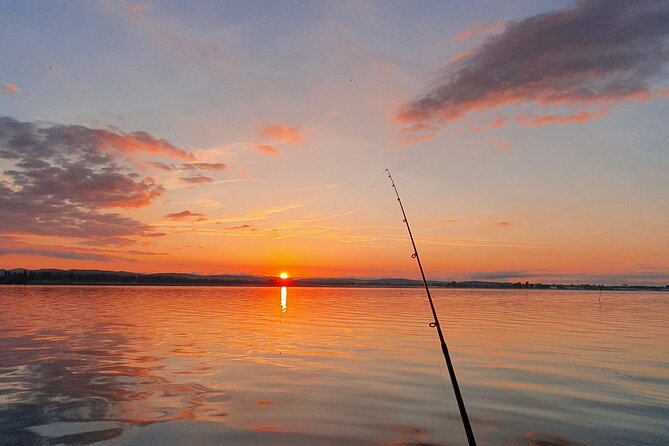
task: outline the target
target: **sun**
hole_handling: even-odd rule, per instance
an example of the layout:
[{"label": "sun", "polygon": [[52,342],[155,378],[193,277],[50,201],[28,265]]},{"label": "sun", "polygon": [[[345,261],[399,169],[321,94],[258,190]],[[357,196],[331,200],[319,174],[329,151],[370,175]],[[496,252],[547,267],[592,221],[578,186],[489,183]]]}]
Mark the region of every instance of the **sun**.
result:
[{"label": "sun", "polygon": [[287,273],[285,272],[281,272],[283,273],[280,273],[279,277],[282,279],[287,279],[289,277]]}]

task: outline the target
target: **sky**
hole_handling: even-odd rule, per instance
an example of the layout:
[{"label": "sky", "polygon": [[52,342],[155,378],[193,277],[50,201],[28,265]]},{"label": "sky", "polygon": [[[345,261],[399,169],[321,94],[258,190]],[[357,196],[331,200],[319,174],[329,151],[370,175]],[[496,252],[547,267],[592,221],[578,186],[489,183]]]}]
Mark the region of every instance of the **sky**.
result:
[{"label": "sky", "polygon": [[669,3],[663,0],[514,1],[196,1],[1,1],[0,5],[0,267],[97,269],[154,272],[237,273],[302,276],[418,276],[399,207],[384,171],[389,168],[399,188],[428,278],[446,280],[489,280],[574,283],[669,284]]}]

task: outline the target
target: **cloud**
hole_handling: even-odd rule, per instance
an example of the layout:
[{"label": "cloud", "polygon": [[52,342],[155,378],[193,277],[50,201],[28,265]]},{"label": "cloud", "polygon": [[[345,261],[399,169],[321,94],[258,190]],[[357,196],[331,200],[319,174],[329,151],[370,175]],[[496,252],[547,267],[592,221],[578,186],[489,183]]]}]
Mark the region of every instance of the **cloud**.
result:
[{"label": "cloud", "polygon": [[10,82],[7,82],[2,85],[2,87],[8,92],[13,94],[18,93],[19,90],[17,86],[14,84]]},{"label": "cloud", "polygon": [[138,2],[127,6],[126,11],[127,15],[132,17],[139,16],[143,14],[152,10],[152,5],[147,2]]},{"label": "cloud", "polygon": [[608,113],[608,109],[604,109],[596,112],[589,112],[585,111],[569,115],[557,115],[551,114],[538,116],[524,115],[515,116],[514,121],[524,126],[537,126],[549,124],[556,124],[579,123],[585,122],[602,117]]},{"label": "cloud", "polygon": [[91,129],[81,126],[68,126],[72,132],[79,132],[88,133],[91,138],[93,143],[98,149],[103,151],[114,150],[126,154],[140,152],[153,153],[185,160],[193,161],[197,159],[189,152],[183,149],[176,147],[164,139],[158,139],[143,131],[127,133],[102,129]]},{"label": "cloud", "polygon": [[495,226],[499,227],[504,228],[511,226],[511,223],[504,221],[497,221],[499,222],[495,222]]},{"label": "cloud", "polygon": [[161,162],[147,162],[148,165],[157,169],[163,170],[166,171],[172,171],[176,168],[172,165],[171,165]]},{"label": "cloud", "polygon": [[259,144],[255,146],[256,150],[271,156],[280,156],[281,152],[277,149],[268,145],[263,144]]},{"label": "cloud", "polygon": [[181,170],[213,170],[217,171],[224,170],[228,167],[223,163],[214,163],[199,162],[195,163],[185,163],[181,164]]},{"label": "cloud", "polygon": [[0,117],[0,159],[13,166],[3,172],[4,181],[0,183],[0,231],[7,233],[61,236],[86,239],[96,244],[117,244],[128,242],[126,237],[151,232],[151,226],[118,214],[101,212],[109,208],[130,208],[146,206],[164,193],[164,188],[149,177],[143,177],[116,158],[117,154],[100,150],[98,135],[113,133],[108,130],[100,130],[77,126],[28,122],[21,122],[9,117]]},{"label": "cloud", "polygon": [[202,213],[196,212],[192,212],[188,210],[186,210],[176,213],[167,214],[166,217],[167,218],[175,220],[183,220],[189,218],[196,218],[196,221],[201,221],[206,220],[206,215]]},{"label": "cloud", "polygon": [[126,253],[133,255],[151,256],[162,255],[168,255],[168,253],[160,252],[143,251],[135,250],[130,250]]},{"label": "cloud", "polygon": [[22,247],[8,248],[0,247],[0,256],[5,255],[22,255],[46,257],[65,259],[81,260],[100,261],[109,261],[113,259],[113,257],[92,253],[77,251],[60,250],[44,248]]},{"label": "cloud", "polygon": [[166,233],[162,232],[146,232],[148,233],[143,233],[139,235],[142,237],[151,238],[162,237],[167,235]]},{"label": "cloud", "polygon": [[225,228],[225,229],[230,230],[249,230],[253,232],[257,231],[257,230],[253,225],[245,224],[241,224],[243,225],[234,226]]},{"label": "cloud", "polygon": [[496,34],[502,32],[506,26],[507,22],[501,21],[495,21],[497,22],[492,22],[477,24],[475,24],[454,36],[453,39],[460,42],[492,34]]},{"label": "cloud", "polygon": [[509,142],[503,139],[495,137],[488,137],[487,140],[490,143],[496,146],[502,150],[507,150],[511,148],[513,146]]},{"label": "cloud", "polygon": [[201,176],[185,177],[180,178],[180,180],[186,183],[193,184],[206,184],[211,183],[215,180],[214,179],[209,177],[200,175]]},{"label": "cloud", "polygon": [[[447,65],[445,73],[424,96],[405,105],[395,119],[406,126],[403,131],[408,140],[431,137],[438,129],[475,111],[482,111],[507,105],[532,104],[544,107],[561,105],[574,108],[577,113],[566,117],[549,115],[532,120],[518,120],[523,126],[585,121],[603,116],[611,104],[628,100],[648,100],[665,93],[654,89],[662,78],[669,56],[666,40],[669,35],[669,5],[666,1],[580,0],[570,9],[549,12],[508,24],[502,33],[486,40],[472,55]],[[600,112],[588,112],[588,107],[596,107]]]},{"label": "cloud", "polygon": [[105,129],[96,129],[78,125],[67,125],[51,123],[25,122],[20,122],[10,117],[0,117],[0,140],[3,144],[0,148],[0,156],[6,158],[20,158],[24,152],[32,159],[40,159],[69,153],[84,157],[88,161],[109,161],[115,157],[138,153],[148,153],[177,158],[190,161],[196,161],[195,157],[185,150],[175,146],[165,139],[157,138],[146,132],[142,131],[126,133],[112,127]]},{"label": "cloud", "polygon": [[299,126],[294,126],[286,124],[275,124],[273,125],[269,125],[263,126],[260,130],[260,136],[274,141],[291,145],[298,144],[304,141],[304,129]]}]

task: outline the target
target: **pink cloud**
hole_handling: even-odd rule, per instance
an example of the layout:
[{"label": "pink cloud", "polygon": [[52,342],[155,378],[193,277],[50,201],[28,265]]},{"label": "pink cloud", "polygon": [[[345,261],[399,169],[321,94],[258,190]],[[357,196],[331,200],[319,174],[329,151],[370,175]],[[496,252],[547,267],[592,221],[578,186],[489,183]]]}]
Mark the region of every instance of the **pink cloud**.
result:
[{"label": "pink cloud", "polygon": [[488,142],[498,147],[503,150],[507,150],[511,148],[512,146],[508,141],[495,137],[491,137],[487,138]]},{"label": "pink cloud", "polygon": [[277,149],[268,145],[263,144],[259,144],[255,146],[255,149],[260,152],[273,156],[280,156],[281,152]]},{"label": "pink cloud", "polygon": [[507,22],[503,21],[498,21],[494,22],[490,22],[486,23],[475,24],[454,36],[453,39],[460,42],[468,40],[474,38],[480,37],[492,34],[496,34],[502,32],[506,26]]},{"label": "pink cloud", "polygon": [[14,84],[10,82],[7,82],[2,85],[2,86],[5,90],[9,92],[14,94],[18,92],[19,91],[18,87]]},{"label": "pink cloud", "polygon": [[263,126],[260,130],[260,136],[274,141],[291,145],[298,144],[304,141],[304,129],[300,126],[294,126],[286,124],[275,124],[273,125],[269,125]]},{"label": "pink cloud", "polygon": [[454,56],[449,60],[449,64],[464,60],[476,54],[476,50],[469,50],[467,51],[463,51],[459,53]]}]

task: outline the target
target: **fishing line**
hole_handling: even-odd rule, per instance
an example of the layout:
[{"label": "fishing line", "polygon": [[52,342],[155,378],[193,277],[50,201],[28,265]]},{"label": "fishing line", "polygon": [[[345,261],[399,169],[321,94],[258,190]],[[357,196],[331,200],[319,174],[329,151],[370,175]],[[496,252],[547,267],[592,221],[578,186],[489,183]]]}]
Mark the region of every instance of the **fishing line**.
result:
[{"label": "fishing line", "polygon": [[[450,409],[448,402],[450,395],[446,388],[446,383],[445,383],[443,366],[441,361],[436,361],[437,367],[439,372],[441,389],[445,404],[446,408],[446,413],[447,417]],[[435,358],[439,356],[438,354],[439,350],[437,344],[437,336],[435,331],[430,331],[433,342],[433,345]],[[453,437],[453,433],[452,428],[450,423],[446,423],[446,432],[449,439]],[[428,301],[422,299],[424,310],[429,313]],[[418,267],[414,262],[413,264],[417,275],[421,272]]]},{"label": "fishing line", "polygon": [[375,186],[375,184],[381,177],[385,172],[385,170],[384,170],[372,181],[358,196],[348,207],[351,208],[357,203],[360,198],[366,194],[369,190]]}]

